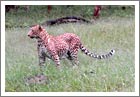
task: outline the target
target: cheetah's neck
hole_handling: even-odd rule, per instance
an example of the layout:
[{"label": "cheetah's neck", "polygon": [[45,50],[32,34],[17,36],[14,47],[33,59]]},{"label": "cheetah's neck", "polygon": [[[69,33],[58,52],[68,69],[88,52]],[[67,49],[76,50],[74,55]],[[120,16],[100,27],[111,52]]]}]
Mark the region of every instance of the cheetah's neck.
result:
[{"label": "cheetah's neck", "polygon": [[[40,39],[43,41],[45,40],[45,43],[48,43],[49,40],[50,40],[50,38],[53,37],[47,33],[45,29],[43,29],[43,31],[40,32],[39,37],[40,37]],[[46,41],[47,40],[47,41]]]}]

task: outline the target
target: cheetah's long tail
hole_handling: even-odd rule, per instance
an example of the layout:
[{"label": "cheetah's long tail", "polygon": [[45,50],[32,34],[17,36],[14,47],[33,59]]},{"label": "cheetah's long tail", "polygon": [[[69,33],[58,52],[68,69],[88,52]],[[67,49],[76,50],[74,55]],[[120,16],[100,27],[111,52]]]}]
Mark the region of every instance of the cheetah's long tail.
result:
[{"label": "cheetah's long tail", "polygon": [[81,44],[80,48],[82,52],[83,52],[87,55],[94,58],[100,59],[104,59],[109,57],[113,55],[114,55],[115,51],[116,50],[112,50],[108,53],[103,55],[100,55],[94,54],[90,52]]}]

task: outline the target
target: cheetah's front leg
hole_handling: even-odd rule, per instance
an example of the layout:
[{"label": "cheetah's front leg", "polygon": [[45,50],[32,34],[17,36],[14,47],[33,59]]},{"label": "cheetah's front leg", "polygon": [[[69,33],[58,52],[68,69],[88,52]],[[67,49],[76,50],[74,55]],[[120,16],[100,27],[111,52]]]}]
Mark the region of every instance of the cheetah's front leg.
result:
[{"label": "cheetah's front leg", "polygon": [[45,56],[41,55],[43,56],[39,56],[39,63],[40,71],[43,72],[45,68]]},{"label": "cheetah's front leg", "polygon": [[55,63],[57,68],[60,68],[60,60],[58,55],[53,55],[53,60]]},{"label": "cheetah's front leg", "polygon": [[39,66],[45,66],[45,56],[39,56]]},{"label": "cheetah's front leg", "polygon": [[38,56],[40,69],[42,72],[45,67],[46,55],[45,57],[44,52],[41,46],[38,46],[37,50],[38,48]]}]

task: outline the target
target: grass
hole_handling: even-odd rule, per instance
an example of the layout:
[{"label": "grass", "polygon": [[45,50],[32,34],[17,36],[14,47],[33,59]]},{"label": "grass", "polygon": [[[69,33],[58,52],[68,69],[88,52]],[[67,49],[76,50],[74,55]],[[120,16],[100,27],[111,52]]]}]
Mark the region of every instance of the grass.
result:
[{"label": "grass", "polygon": [[[51,12],[48,14],[47,10],[47,6],[30,6],[30,8],[28,12],[26,12],[21,6],[21,9],[17,10],[13,10],[7,13],[6,14],[6,18],[5,23],[6,27],[11,27],[9,28],[16,27],[25,27],[40,23],[42,23],[48,20],[53,19],[59,18],[65,16],[76,16],[83,17],[88,20],[91,20],[93,17],[93,6],[72,6],[67,8],[66,6],[57,6],[53,5],[52,8]],[[129,18],[133,16],[134,16],[134,6],[132,6],[132,9],[130,6],[126,6],[126,9],[124,10],[121,9],[121,6],[112,6],[111,9],[107,9],[107,8],[101,10],[101,17],[108,17],[112,16],[116,17],[124,17]]]},{"label": "grass", "polygon": [[[135,41],[135,36],[134,38],[135,33],[134,29],[135,29],[134,17],[120,17],[110,16],[112,17],[102,18],[98,20],[93,24],[63,24],[56,26],[50,27],[46,27],[48,33],[54,35],[58,35],[67,32],[71,32],[76,34],[80,37],[82,42],[89,50],[99,54],[106,53],[111,49],[115,49],[116,51],[115,55],[109,59],[101,60],[93,59],[87,56],[80,52],[78,56],[79,60],[79,65],[77,68],[73,68],[72,64],[67,60],[61,60],[61,71],[57,70],[53,61],[46,61],[46,67],[43,72],[49,77],[49,83],[46,85],[25,85],[24,78],[34,75],[39,73],[38,59],[37,55],[36,40],[32,40],[27,37],[27,33],[30,29],[26,27],[24,28],[19,28],[15,27],[11,28],[7,28],[5,33],[6,39],[6,56],[5,64],[6,70],[5,76],[6,86],[5,91],[8,92],[66,92],[117,92],[115,91],[122,92],[135,92],[134,84],[135,86],[135,63],[134,65],[135,57],[134,51],[135,45],[134,47]],[[30,20],[34,23],[36,21]]]}]

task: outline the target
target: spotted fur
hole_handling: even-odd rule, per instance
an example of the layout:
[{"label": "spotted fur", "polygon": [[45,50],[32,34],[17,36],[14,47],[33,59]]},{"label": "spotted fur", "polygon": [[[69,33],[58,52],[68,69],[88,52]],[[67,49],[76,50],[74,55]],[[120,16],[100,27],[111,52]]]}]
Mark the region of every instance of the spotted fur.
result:
[{"label": "spotted fur", "polygon": [[47,31],[42,27],[38,25],[34,25],[36,26],[31,27],[31,30],[28,32],[28,36],[31,38],[37,38],[38,40],[38,47],[39,63],[41,65],[45,63],[46,57],[53,60],[56,64],[58,67],[60,64],[60,60],[64,58],[66,58],[70,60],[71,60],[72,64],[75,65],[73,64],[78,64],[78,60],[77,55],[78,55],[78,51],[80,48],[82,52],[89,56],[93,58],[101,59],[110,57],[111,56],[115,53],[115,50],[111,50],[108,54],[102,55],[92,54],[94,53],[88,52],[90,51],[86,49],[81,42],[79,37],[76,35],[72,33],[65,33],[57,36],[53,36],[47,33]]}]

